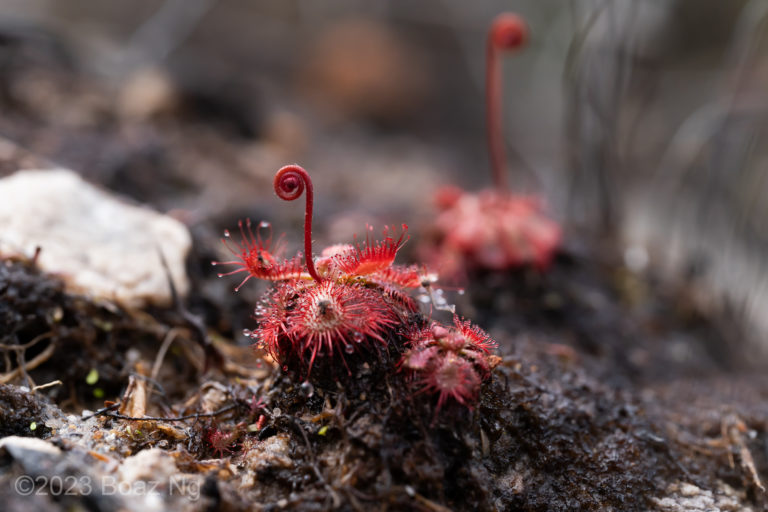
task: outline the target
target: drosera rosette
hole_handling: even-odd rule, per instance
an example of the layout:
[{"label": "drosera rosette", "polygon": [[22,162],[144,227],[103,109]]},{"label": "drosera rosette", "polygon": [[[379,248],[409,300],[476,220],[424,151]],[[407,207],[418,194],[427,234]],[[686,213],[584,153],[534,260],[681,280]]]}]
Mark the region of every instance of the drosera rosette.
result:
[{"label": "drosera rosette", "polygon": [[394,264],[397,252],[407,240],[407,226],[403,225],[398,236],[393,228],[384,228],[382,240],[373,239],[371,228],[367,226],[365,240],[351,244],[334,245],[325,249],[315,262],[312,249],[312,211],[314,198],[312,182],[307,172],[297,164],[280,168],[275,177],[274,184],[276,195],[285,200],[294,200],[305,194],[304,253],[289,260],[281,259],[276,251],[271,251],[269,240],[251,234],[247,222],[242,234],[244,241],[234,253],[240,259],[224,263],[238,265],[239,269],[221,276],[246,271],[248,275],[238,288],[251,277],[272,281],[274,285],[261,300],[255,311],[258,327],[246,333],[286,371],[297,372],[307,378],[322,360],[324,369],[337,377],[339,364],[351,375],[350,360],[364,358],[364,354],[386,353],[391,347],[399,354],[403,327],[413,323],[419,308],[409,291],[430,285],[433,277],[420,267]]},{"label": "drosera rosette", "polygon": [[521,17],[511,13],[505,13],[495,17],[488,34],[486,56],[486,113],[487,133],[494,188],[476,193],[465,191],[456,186],[447,186],[439,189],[434,199],[439,212],[433,227],[434,245],[424,250],[426,257],[443,275],[458,276],[473,268],[503,270],[531,266],[543,270],[549,266],[560,244],[562,235],[560,226],[547,215],[543,200],[538,196],[513,194],[509,188],[506,175],[506,163],[502,125],[502,93],[500,73],[501,52],[515,50],[524,46],[528,38],[528,29]]},{"label": "drosera rosette", "polygon": [[347,356],[363,350],[370,351],[377,346],[386,348],[393,327],[399,323],[398,311],[382,294],[361,284],[327,280],[320,282],[280,283],[268,296],[256,311],[259,327],[248,334],[286,369],[305,371],[308,378],[317,359],[341,360],[348,372]]},{"label": "drosera rosette", "polygon": [[518,196],[495,190],[483,190],[475,194],[457,190],[452,202],[438,202],[441,208],[433,227],[436,233],[437,243],[430,258],[440,267],[441,274],[454,275],[468,268],[503,270],[531,266],[540,270],[546,270],[554,257],[562,236],[560,226],[545,215],[541,199],[534,196]]},{"label": "drosera rosette", "polygon": [[482,329],[454,315],[452,327],[435,322],[426,327],[412,330],[408,336],[408,348],[403,354],[399,364],[408,377],[418,389],[417,393],[424,393],[438,396],[435,411],[435,421],[441,408],[449,402],[459,404],[471,410],[478,400],[482,383],[490,378],[492,370],[499,364],[500,358],[492,353],[497,345]]}]

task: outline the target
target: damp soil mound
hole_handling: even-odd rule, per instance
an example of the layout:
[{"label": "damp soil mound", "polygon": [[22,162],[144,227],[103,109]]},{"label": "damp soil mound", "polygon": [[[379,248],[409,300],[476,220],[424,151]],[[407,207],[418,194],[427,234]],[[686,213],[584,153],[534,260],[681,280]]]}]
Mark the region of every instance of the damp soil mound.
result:
[{"label": "damp soil mound", "polygon": [[[128,475],[136,457],[159,458],[155,466],[141,459],[144,480],[182,475],[200,483],[200,493],[187,496],[161,494],[168,510],[201,509],[214,505],[231,510],[527,510],[685,510],[684,503],[710,503],[712,510],[759,510],[766,505],[762,478],[768,471],[765,453],[767,410],[759,405],[768,383],[744,369],[707,370],[706,377],[657,377],[643,358],[629,360],[637,371],[626,377],[626,359],[614,357],[622,339],[630,351],[657,347],[663,336],[646,346],[654,331],[643,327],[653,316],[618,305],[597,323],[585,317],[587,298],[622,296],[609,277],[617,274],[574,257],[558,262],[547,278],[484,276],[488,288],[513,289],[523,303],[507,304],[501,291],[496,302],[477,301],[476,313],[489,319],[502,356],[473,411],[448,402],[436,412],[436,398],[416,389],[399,368],[396,343],[373,358],[349,357],[349,369],[317,367],[310,382],[277,366],[264,354],[214,336],[210,339],[185,309],[129,312],[67,293],[59,279],[40,273],[30,260],[5,260],[0,268],[0,287],[7,298],[0,311],[8,329],[2,344],[7,366],[2,378],[15,384],[0,387],[3,434],[41,437],[56,445],[83,476]],[[656,302],[650,311],[665,311],[662,334],[702,330],[702,324],[670,320],[671,296],[679,303],[679,293],[645,295]],[[612,334],[617,340],[605,350],[592,353],[568,332],[574,318],[586,319],[578,329],[597,343]],[[5,457],[3,482],[8,485],[27,470]],[[649,360],[681,375],[682,368],[663,352]],[[207,305],[206,318],[223,318],[222,312],[193,294],[190,301]],[[142,496],[122,496],[121,506],[142,507]],[[204,337],[217,358],[206,358],[199,337]]]}]

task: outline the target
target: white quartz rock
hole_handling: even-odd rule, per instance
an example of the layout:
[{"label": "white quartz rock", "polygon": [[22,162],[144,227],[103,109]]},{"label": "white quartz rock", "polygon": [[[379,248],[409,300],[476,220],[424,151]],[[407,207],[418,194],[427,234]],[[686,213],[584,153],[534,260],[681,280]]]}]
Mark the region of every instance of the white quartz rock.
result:
[{"label": "white quartz rock", "polygon": [[65,281],[70,291],[115,301],[127,307],[142,307],[148,304],[169,304],[170,292],[165,271],[160,259],[159,250],[163,253],[179,293],[183,294],[189,289],[184,260],[191,245],[191,237],[185,226],[176,220],[144,207],[134,205],[88,183],[69,169],[23,170],[0,180],[0,256],[24,254],[31,257],[40,246],[39,265],[44,271],[59,274]]}]

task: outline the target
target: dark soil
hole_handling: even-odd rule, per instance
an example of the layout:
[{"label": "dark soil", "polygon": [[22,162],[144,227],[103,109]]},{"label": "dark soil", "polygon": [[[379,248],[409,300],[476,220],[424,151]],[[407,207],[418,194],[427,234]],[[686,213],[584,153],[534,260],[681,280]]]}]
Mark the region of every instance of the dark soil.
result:
[{"label": "dark soil", "polygon": [[[396,353],[381,353],[369,363],[350,358],[353,377],[332,368],[317,368],[311,386],[276,367],[247,385],[228,372],[215,369],[199,375],[183,355],[171,356],[165,363],[172,371],[159,378],[164,394],[149,399],[151,415],[205,414],[219,406],[223,413],[186,420],[186,441],[174,441],[145,421],[142,439],[119,439],[133,453],[154,446],[166,446],[187,461],[187,468],[208,475],[207,496],[226,508],[245,509],[279,503],[303,510],[351,509],[500,510],[648,510],[672,482],[682,481],[713,489],[723,480],[746,494],[745,503],[762,506],[764,499],[739,455],[739,445],[753,455],[758,475],[768,470],[768,459],[761,447],[766,443],[765,409],[747,407],[754,395],[717,401],[718,386],[708,379],[697,384],[709,392],[709,405],[698,409],[675,397],[695,393],[696,387],[677,388],[682,377],[660,380],[656,377],[659,364],[682,376],[690,361],[678,368],[658,354],[651,361],[654,371],[615,356],[617,343],[594,355],[585,350],[578,337],[569,336],[569,317],[590,321],[570,296],[555,310],[537,316],[534,310],[523,310],[532,318],[527,328],[518,309],[477,310],[480,315],[505,319],[491,329],[501,334],[503,360],[483,389],[480,402],[473,412],[453,404],[434,415],[434,398],[416,393],[396,367]],[[126,350],[137,349],[148,362],[160,338],[134,317],[119,311],[109,312],[63,292],[57,279],[40,275],[29,262],[6,262],[2,284],[9,296],[23,295],[25,300],[8,303],[16,316],[14,339],[19,346],[48,331],[57,347],[57,364],[44,364],[28,373],[37,383],[56,377],[65,383],[54,391],[41,391],[65,409],[78,411],[76,404],[99,406],[85,377],[91,368],[99,369],[99,386],[110,397],[131,399],[121,391],[132,372],[125,360]],[[56,441],[62,435],[47,426],[38,397],[6,385],[2,390],[4,434],[41,436]],[[544,281],[516,274],[503,288],[515,286],[529,308],[548,280],[560,274],[558,294],[571,283],[563,277],[575,268],[579,276],[589,275],[587,262],[563,256]],[[604,317],[600,329],[579,328],[598,341],[611,333],[630,347],[642,330],[627,338],[627,322],[643,325],[624,310],[614,325]],[[276,439],[285,445],[284,461],[253,462],[254,455]],[[216,381],[224,394],[215,406],[206,403],[207,389]],[[125,421],[107,412],[95,423],[108,430]],[[753,393],[766,393],[765,380],[745,378]],[[601,288],[604,283],[590,282],[590,292],[615,297],[615,290]],[[155,312],[167,327],[175,314]],[[255,484],[243,486],[241,473],[252,475]],[[211,462],[219,475],[212,481]],[[738,462],[732,467],[727,463],[729,455]],[[185,336],[195,345],[191,328]],[[58,306],[64,314],[50,314]]]}]

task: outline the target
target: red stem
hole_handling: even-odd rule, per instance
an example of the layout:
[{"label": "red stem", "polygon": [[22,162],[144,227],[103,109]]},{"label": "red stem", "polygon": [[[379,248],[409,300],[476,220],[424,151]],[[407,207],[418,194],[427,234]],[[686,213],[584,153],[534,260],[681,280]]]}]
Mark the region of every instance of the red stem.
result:
[{"label": "red stem", "polygon": [[308,272],[313,279],[317,282],[323,281],[317,273],[312,256],[312,227],[313,205],[313,187],[311,179],[309,175],[305,169],[298,165],[287,165],[278,170],[274,179],[274,186],[275,192],[282,200],[291,201],[299,198],[306,188],[306,198],[304,232],[304,245],[306,264]]},{"label": "red stem", "polygon": [[502,13],[495,18],[488,33],[486,52],[486,123],[491,165],[495,186],[500,190],[504,191],[508,190],[508,186],[506,174],[506,162],[502,123],[502,95],[500,71],[500,59],[499,54],[501,50],[510,50],[522,47],[527,40],[528,30],[524,21],[517,15],[510,13]]}]

